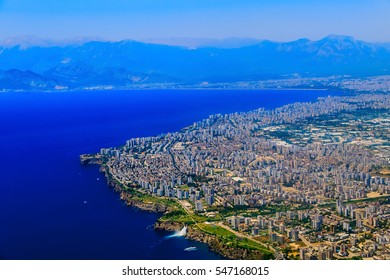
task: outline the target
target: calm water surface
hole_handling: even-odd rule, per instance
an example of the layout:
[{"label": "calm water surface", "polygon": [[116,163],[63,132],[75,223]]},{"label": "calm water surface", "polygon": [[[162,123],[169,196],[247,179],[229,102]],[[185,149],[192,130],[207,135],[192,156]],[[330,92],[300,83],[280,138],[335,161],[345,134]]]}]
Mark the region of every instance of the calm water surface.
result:
[{"label": "calm water surface", "polygon": [[[313,101],[318,97],[336,93],[324,91],[264,91],[172,90],[151,90],[147,91],[121,91],[42,93],[0,93],[0,259],[220,259],[218,255],[209,251],[206,245],[182,238],[165,238],[171,233],[154,231],[152,227],[159,215],[145,212],[124,206],[116,193],[106,186],[106,182],[96,166],[80,166],[79,154],[97,152],[100,148],[121,145],[131,137],[149,136],[180,129],[211,114],[253,110],[259,107],[272,108],[298,101]],[[192,246],[198,247],[197,251],[184,253],[183,249]]]}]

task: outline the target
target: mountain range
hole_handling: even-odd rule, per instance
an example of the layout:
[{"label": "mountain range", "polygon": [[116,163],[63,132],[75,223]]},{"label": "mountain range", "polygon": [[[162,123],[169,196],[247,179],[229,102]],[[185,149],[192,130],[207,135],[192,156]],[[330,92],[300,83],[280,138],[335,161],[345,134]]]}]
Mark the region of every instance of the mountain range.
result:
[{"label": "mountain range", "polygon": [[204,46],[194,47],[174,46],[152,43],[145,43],[128,40],[116,42],[96,41],[70,43],[66,44],[42,43],[34,45],[12,43],[0,44],[0,90],[40,90],[71,89],[104,87],[123,88],[144,85],[194,85],[204,83],[227,83],[264,80],[269,79],[279,79],[293,76],[306,77],[319,77],[335,75],[370,76],[390,74],[390,44],[365,42],[348,36],[331,35],[316,41],[304,39],[289,42],[277,42],[265,40],[260,41],[246,39],[241,41],[227,40],[228,46],[224,47],[220,40],[216,46]]}]

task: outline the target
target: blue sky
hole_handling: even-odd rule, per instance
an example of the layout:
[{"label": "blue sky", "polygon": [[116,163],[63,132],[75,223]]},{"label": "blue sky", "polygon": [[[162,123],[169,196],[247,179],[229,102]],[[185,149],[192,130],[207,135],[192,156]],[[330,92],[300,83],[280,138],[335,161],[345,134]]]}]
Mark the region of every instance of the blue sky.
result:
[{"label": "blue sky", "polygon": [[210,38],[247,37],[283,41],[306,37],[310,39],[318,39],[330,34],[338,34],[351,35],[359,39],[370,41],[390,41],[390,0],[329,0],[325,1],[313,0],[259,0],[255,1],[243,0],[230,1],[226,0],[0,0],[0,39],[17,36],[32,35],[45,38],[60,39],[81,36],[99,37],[111,40],[184,37],[193,38]]}]

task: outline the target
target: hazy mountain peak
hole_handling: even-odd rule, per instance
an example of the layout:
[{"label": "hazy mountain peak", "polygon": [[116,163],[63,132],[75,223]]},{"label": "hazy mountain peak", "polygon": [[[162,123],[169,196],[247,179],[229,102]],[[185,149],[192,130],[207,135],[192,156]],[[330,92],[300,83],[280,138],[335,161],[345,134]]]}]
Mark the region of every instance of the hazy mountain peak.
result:
[{"label": "hazy mountain peak", "polygon": [[225,49],[234,48],[238,48],[247,46],[254,45],[260,42],[262,40],[252,38],[238,37],[231,37],[219,39],[207,38],[193,38],[177,37],[172,38],[158,38],[141,40],[146,43],[159,44],[173,46],[180,46],[190,48],[227,48]]},{"label": "hazy mountain peak", "polygon": [[53,45],[53,41],[49,39],[45,39],[35,36],[16,36],[18,37],[13,37],[7,38],[1,41],[0,40],[0,45],[4,47],[5,48],[20,47],[21,49],[25,49],[29,47],[36,46],[45,47]]},{"label": "hazy mountain peak", "polygon": [[100,42],[108,41],[98,37],[86,37],[78,36],[62,40],[55,40],[51,39],[43,38],[36,36],[26,35],[28,36],[22,36],[10,37],[0,41],[0,46],[7,48],[19,47],[21,49],[25,49],[33,47],[48,47],[59,46],[76,45],[80,45],[88,42],[95,41],[102,41]]},{"label": "hazy mountain peak", "polygon": [[356,41],[354,37],[353,36],[341,35],[333,34],[331,34],[322,39],[323,40],[342,41]]},{"label": "hazy mountain peak", "polygon": [[[23,87],[29,85],[53,86],[58,85],[70,88],[100,87],[98,86],[127,87],[140,83],[157,84],[175,83],[194,84],[203,82],[214,83],[227,83],[241,81],[253,81],[270,78],[275,79],[296,74],[303,76],[352,75],[380,75],[387,74],[390,67],[390,50],[384,43],[378,44],[356,40],[349,36],[331,35],[317,41],[302,39],[290,42],[277,42],[266,40],[231,38],[218,42],[225,46],[229,42],[231,48],[219,47],[183,47],[163,45],[126,40],[115,42],[91,41],[84,44],[67,45],[61,48],[48,46],[23,49],[17,48],[0,48],[0,72],[6,73],[0,79],[0,89],[9,87],[14,82]],[[11,69],[16,69],[21,72],[5,72]],[[250,45],[236,47],[245,43]]]}]

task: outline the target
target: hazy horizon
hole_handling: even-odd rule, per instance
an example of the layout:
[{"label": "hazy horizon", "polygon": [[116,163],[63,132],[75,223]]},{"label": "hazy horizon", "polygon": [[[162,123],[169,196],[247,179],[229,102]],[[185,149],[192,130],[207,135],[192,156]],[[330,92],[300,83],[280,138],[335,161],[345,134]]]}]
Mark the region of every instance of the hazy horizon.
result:
[{"label": "hazy horizon", "polygon": [[28,47],[39,46],[43,47],[60,46],[72,45],[73,44],[79,45],[90,42],[112,42],[131,41],[150,44],[158,44],[171,46],[190,47],[212,47],[231,48],[255,45],[263,41],[269,41],[279,43],[287,43],[306,39],[313,42],[319,41],[328,38],[335,37],[346,38],[350,37],[358,41],[362,41],[375,44],[390,44],[390,40],[381,42],[369,41],[362,40],[346,34],[330,34],[318,39],[304,38],[302,37],[284,41],[272,40],[265,38],[235,37],[217,38],[200,38],[185,37],[151,38],[147,38],[138,40],[132,38],[112,39],[112,40],[101,37],[96,37],[90,36],[82,37],[78,36],[60,39],[47,38],[31,35],[8,37],[9,38],[0,39],[0,46],[5,47],[12,47],[17,46]]},{"label": "hazy horizon", "polygon": [[330,34],[344,34],[367,42],[390,42],[390,33],[383,32],[384,28],[390,25],[390,2],[382,0],[371,1],[365,0],[354,1],[350,0],[342,1],[330,0],[325,2],[312,0],[293,1],[289,0],[242,1],[168,0],[114,0],[110,1],[96,0],[70,0],[66,1],[54,0],[0,0],[0,40],[27,35],[60,40],[76,37],[93,37],[111,41],[128,40],[142,41],[183,38],[193,40],[198,39],[218,40],[226,38],[253,38],[257,40],[290,41],[302,38],[317,40],[325,37]]}]

